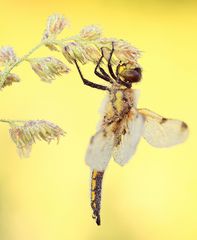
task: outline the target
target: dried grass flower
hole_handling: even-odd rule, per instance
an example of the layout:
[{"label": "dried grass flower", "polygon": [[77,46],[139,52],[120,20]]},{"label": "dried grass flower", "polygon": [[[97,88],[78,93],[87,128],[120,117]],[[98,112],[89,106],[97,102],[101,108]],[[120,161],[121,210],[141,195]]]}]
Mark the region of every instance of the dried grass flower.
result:
[{"label": "dried grass flower", "polygon": [[127,42],[123,40],[119,40],[112,38],[103,38],[93,39],[90,37],[95,35],[88,35],[88,31],[86,36],[84,32],[84,39],[80,40],[81,39],[76,39],[76,41],[69,42],[62,47],[62,52],[65,57],[69,63],[73,63],[75,59],[83,64],[90,62],[97,64],[101,55],[101,49],[103,49],[104,57],[108,62],[112,48],[112,43],[114,47],[114,53],[112,57],[111,61],[113,65],[117,65],[119,62],[126,63],[128,62],[133,63],[137,63],[138,57],[139,59],[140,54],[139,50]]},{"label": "dried grass flower", "polygon": [[49,143],[53,140],[57,140],[58,143],[60,138],[59,137],[64,136],[65,132],[58,126],[48,121],[42,120],[33,120],[31,121],[27,121],[22,123],[22,125],[15,124],[17,123],[12,123],[11,126],[10,130],[9,130],[12,141],[13,140],[17,147],[18,153],[20,157],[29,157],[31,151],[32,145],[32,144],[36,142],[36,138],[38,140],[43,140]]},{"label": "dried grass flower", "polygon": [[81,39],[90,41],[91,40],[99,39],[100,38],[102,33],[100,28],[98,26],[94,25],[89,25],[91,26],[87,26],[83,28],[80,32],[80,34],[79,34]]},{"label": "dried grass flower", "polygon": [[62,52],[64,56],[67,60],[69,63],[73,63],[74,60],[77,60],[83,64],[85,64],[89,61],[88,60],[86,56],[86,53],[82,45],[77,42],[70,42],[65,45],[64,46],[62,50]]},{"label": "dried grass flower", "polygon": [[101,52],[100,49],[99,49],[93,44],[87,44],[86,46],[85,44],[83,48],[85,52],[85,56],[87,60],[94,63],[95,64],[97,64],[101,56]]},{"label": "dried grass flower", "polygon": [[17,58],[14,51],[12,47],[8,46],[5,46],[1,48],[0,51],[0,64],[1,66],[10,65],[16,62],[17,60]]},{"label": "dried grass flower", "polygon": [[[59,14],[54,14],[50,16],[49,16],[47,21],[47,25],[43,35],[42,40],[51,39],[55,39],[57,35],[61,33],[64,29],[64,28],[70,24],[68,22],[63,15]],[[55,45],[55,44],[49,42],[44,45],[47,47],[51,50],[58,51],[58,49]]]},{"label": "dried grass flower", "polygon": [[114,38],[99,38],[95,43],[95,45],[99,48],[103,48],[104,54],[105,59],[108,60],[112,47],[112,42],[114,46],[114,53],[112,57],[112,64],[116,64],[121,61],[122,63],[133,62],[137,62],[137,61],[140,56],[140,51],[127,42],[123,40],[119,40]]},{"label": "dried grass flower", "polygon": [[42,58],[35,58],[27,60],[30,62],[32,68],[36,74],[40,77],[42,81],[49,82],[49,83],[56,78],[56,76],[69,73],[70,69],[61,61],[56,58],[52,57],[46,57]]},{"label": "dried grass flower", "polygon": [[[19,76],[14,73],[9,73],[6,77],[4,83],[3,82],[2,88],[4,88],[4,87],[12,85],[13,83],[20,82],[20,80]],[[2,74],[1,70],[0,72],[0,79],[1,79],[3,75]]]},{"label": "dried grass flower", "polygon": [[47,21],[47,25],[43,35],[43,39],[45,39],[53,37],[53,38],[55,37],[59,34],[64,30],[65,26],[68,26],[69,24],[68,22],[63,15],[59,14],[54,14],[50,16],[49,16]]},{"label": "dried grass flower", "polygon": [[128,62],[137,61],[137,60],[140,56],[140,51],[127,42],[123,40],[118,40],[120,41],[115,41],[114,44],[115,51],[114,52],[115,56],[121,61],[124,62]]},{"label": "dried grass flower", "polygon": [[57,35],[61,33],[68,24],[68,21],[60,14],[54,14],[49,16],[47,22],[45,30],[41,42],[26,54],[20,58],[17,58],[12,47],[2,47],[0,50],[0,66],[6,66],[0,77],[0,89],[13,83],[19,81],[19,76],[10,73],[14,68],[24,61],[29,61],[35,73],[45,82],[51,82],[59,75],[64,74],[69,72],[69,68],[62,62],[56,58],[52,57],[34,58],[30,60],[30,56],[38,49],[44,45],[53,50],[61,51],[68,62],[72,64],[75,61],[85,64],[91,62],[97,64],[101,56],[101,48],[103,49],[104,57],[108,62],[112,48],[112,42],[114,46],[114,53],[112,56],[111,63],[116,66],[119,62],[137,65],[137,60],[141,53],[134,47],[125,41],[112,38],[103,38],[101,29],[97,26],[93,25],[87,26],[82,29],[79,34],[69,37],[61,39],[56,39]]}]

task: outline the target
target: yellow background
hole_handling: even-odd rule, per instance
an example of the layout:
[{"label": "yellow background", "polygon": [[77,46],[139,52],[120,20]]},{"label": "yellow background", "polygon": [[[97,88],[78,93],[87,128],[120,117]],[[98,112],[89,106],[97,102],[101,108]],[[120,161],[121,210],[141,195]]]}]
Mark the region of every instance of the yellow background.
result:
[{"label": "yellow background", "polygon": [[[196,147],[197,118],[196,109],[197,91],[196,62],[197,50],[197,31],[196,3],[191,1],[131,1],[127,0],[73,1],[49,0],[19,1],[1,0],[0,15],[0,45],[10,45],[14,47],[17,54],[22,55],[38,43],[45,26],[47,16],[57,12],[62,13],[71,21],[71,28],[65,31],[63,37],[78,33],[83,26],[90,24],[98,24],[104,29],[104,36],[122,38],[127,40],[144,52],[140,62],[143,68],[143,80],[137,87],[141,89],[139,106],[149,108],[164,116],[181,119],[187,122],[190,128],[190,135],[188,140],[182,145],[167,149],[155,149],[142,140],[134,159],[123,168],[111,161],[104,179],[102,206],[102,226],[98,228],[91,218],[91,210],[89,204],[89,180],[90,172],[83,160],[90,136],[94,133],[97,122],[99,118],[98,109],[105,93],[84,86],[73,67],[70,74],[55,81],[51,84],[42,83],[25,62],[14,71],[20,75],[22,82],[1,91],[0,98],[1,118],[20,119],[48,119],[58,124],[66,130],[67,134],[57,146],[54,142],[50,145],[40,142],[33,146],[31,157],[27,160],[21,159],[17,156],[15,146],[9,138],[7,125],[1,124],[0,131],[0,240],[9,240],[125,240],[197,240],[197,234],[197,170]],[[92,74],[93,65],[83,67],[84,74],[89,78],[96,81],[96,77]],[[55,54],[46,49],[42,49],[33,56],[46,56]]]}]

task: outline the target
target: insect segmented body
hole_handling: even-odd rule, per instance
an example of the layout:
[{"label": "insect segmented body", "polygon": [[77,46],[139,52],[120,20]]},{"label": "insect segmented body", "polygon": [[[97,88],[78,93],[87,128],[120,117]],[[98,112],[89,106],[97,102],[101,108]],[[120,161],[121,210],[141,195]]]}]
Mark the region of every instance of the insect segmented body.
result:
[{"label": "insect segmented body", "polygon": [[137,109],[137,102],[139,94],[139,90],[132,88],[132,84],[140,81],[142,76],[142,70],[136,61],[120,64],[117,65],[115,74],[112,67],[111,60],[114,50],[114,43],[112,43],[112,50],[111,50],[107,65],[109,74],[100,66],[104,57],[103,49],[101,49],[102,55],[95,69],[95,74],[110,84],[110,87],[94,83],[84,78],[76,60],[75,63],[83,82],[88,86],[109,92],[105,100],[102,112],[102,117],[96,133],[91,139],[86,155],[86,162],[91,170],[91,205],[93,212],[93,218],[96,218],[96,222],[99,226],[101,223],[100,213],[101,203],[101,197],[102,181],[105,170],[112,156],[116,162],[122,166],[128,162],[134,154],[141,137],[143,136],[148,143],[156,147],[167,147],[184,142],[188,135],[188,129],[187,124],[179,120],[167,119],[147,109]]},{"label": "insect segmented body", "polygon": [[102,185],[102,181],[104,173],[105,172],[101,171],[94,170],[92,171],[91,182],[91,206],[93,210],[93,218],[96,218],[96,221],[97,225],[100,225],[100,211],[101,197]]}]

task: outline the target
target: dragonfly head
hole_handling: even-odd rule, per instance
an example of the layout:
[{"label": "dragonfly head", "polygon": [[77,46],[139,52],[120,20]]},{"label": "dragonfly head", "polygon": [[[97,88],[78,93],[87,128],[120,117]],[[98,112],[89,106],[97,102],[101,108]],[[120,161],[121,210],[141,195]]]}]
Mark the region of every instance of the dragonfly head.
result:
[{"label": "dragonfly head", "polygon": [[136,83],[140,81],[142,76],[142,69],[139,67],[134,67],[129,63],[124,64],[120,65],[119,69],[118,70],[119,75],[123,81],[130,83]]}]

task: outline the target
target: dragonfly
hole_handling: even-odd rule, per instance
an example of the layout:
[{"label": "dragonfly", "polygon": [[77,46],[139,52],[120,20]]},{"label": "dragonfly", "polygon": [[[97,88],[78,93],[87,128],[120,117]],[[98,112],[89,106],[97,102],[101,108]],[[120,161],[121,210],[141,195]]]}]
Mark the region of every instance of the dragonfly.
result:
[{"label": "dragonfly", "polygon": [[92,217],[96,220],[97,225],[101,225],[101,216],[100,218],[101,202],[102,184],[104,173],[112,156],[115,162],[122,166],[126,164],[131,159],[135,152],[138,144],[142,136],[150,145],[158,148],[169,147],[184,142],[188,135],[188,127],[186,123],[182,121],[163,117],[152,111],[147,109],[138,109],[137,105],[139,94],[139,89],[132,89],[133,84],[140,82],[142,77],[142,69],[138,63],[118,63],[115,70],[112,64],[112,57],[115,49],[114,46],[114,42],[112,42],[112,46],[109,57],[107,61],[107,73],[101,65],[104,58],[104,49],[101,47],[101,56],[95,68],[94,73],[100,78],[109,83],[108,86],[101,85],[85,79],[76,60],[74,61],[80,76],[84,84],[93,88],[107,91],[107,95],[103,105],[102,116],[96,132],[91,138],[87,151],[85,159],[87,164],[91,170],[91,206],[93,213]]}]

